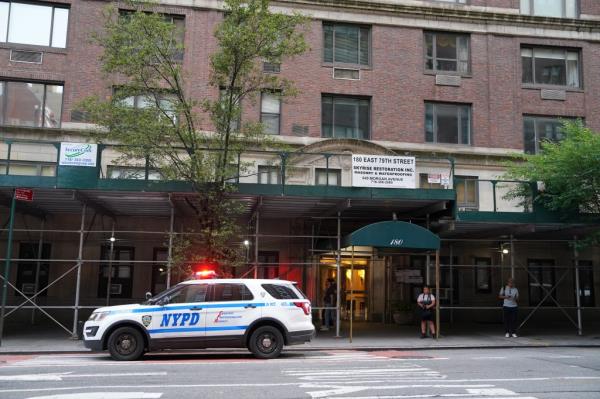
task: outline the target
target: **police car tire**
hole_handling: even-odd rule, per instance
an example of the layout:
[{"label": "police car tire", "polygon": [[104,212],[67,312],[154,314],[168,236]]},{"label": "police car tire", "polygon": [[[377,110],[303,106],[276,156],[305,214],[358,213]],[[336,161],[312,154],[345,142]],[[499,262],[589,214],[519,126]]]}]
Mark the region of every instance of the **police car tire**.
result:
[{"label": "police car tire", "polygon": [[[256,329],[252,334],[249,341],[248,347],[255,357],[262,359],[270,359],[278,357],[282,350],[284,345],[284,338],[280,331],[276,327],[270,326],[264,326]],[[268,340],[272,343],[268,347],[264,345],[264,340]]]},{"label": "police car tire", "polygon": [[[144,340],[142,334],[135,328],[126,326],[118,328],[111,333],[108,339],[107,348],[112,358],[119,361],[130,361],[139,359],[144,354]],[[127,347],[123,347],[123,340],[129,341]],[[130,347],[133,343],[134,347],[130,350]]]}]

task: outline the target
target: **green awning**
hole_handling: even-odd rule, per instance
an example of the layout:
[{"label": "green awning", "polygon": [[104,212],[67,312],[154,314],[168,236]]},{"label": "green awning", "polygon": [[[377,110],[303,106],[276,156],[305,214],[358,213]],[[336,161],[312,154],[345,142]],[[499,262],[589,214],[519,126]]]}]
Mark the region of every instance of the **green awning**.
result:
[{"label": "green awning", "polygon": [[423,251],[432,251],[439,250],[440,246],[440,238],[427,229],[415,224],[398,221],[385,221],[371,224],[363,227],[344,237],[343,242],[343,247],[354,246],[370,246],[378,248],[390,248],[405,249]]}]

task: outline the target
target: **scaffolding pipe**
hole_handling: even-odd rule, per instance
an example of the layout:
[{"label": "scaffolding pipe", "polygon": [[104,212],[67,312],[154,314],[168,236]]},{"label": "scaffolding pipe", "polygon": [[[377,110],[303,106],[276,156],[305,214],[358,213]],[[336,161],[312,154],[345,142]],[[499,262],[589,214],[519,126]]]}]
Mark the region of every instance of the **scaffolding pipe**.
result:
[{"label": "scaffolding pipe", "polygon": [[353,335],[353,327],[354,305],[354,301],[353,278],[353,274],[354,268],[353,270],[354,258],[354,245],[352,245],[351,262],[351,266],[350,264],[351,269],[350,278],[350,319],[349,321],[350,323],[349,342],[352,343]]},{"label": "scaffolding pipe", "polygon": [[255,215],[255,238],[254,259],[254,274],[253,272],[254,279],[258,279],[258,267],[259,245],[259,224],[260,212],[257,208]]},{"label": "scaffolding pipe", "polygon": [[435,301],[436,313],[436,320],[435,327],[436,333],[435,331],[436,340],[439,339],[440,329],[440,251],[438,248],[435,255],[435,275],[436,293],[437,297]]},{"label": "scaffolding pipe", "polygon": [[512,234],[510,236],[510,252],[511,272],[511,278],[515,279],[515,266],[514,247],[514,238]]},{"label": "scaffolding pipe", "polygon": [[106,306],[110,306],[110,296],[112,281],[113,266],[112,266],[114,255],[114,244],[115,240],[114,235],[114,228],[115,224],[114,219],[112,223],[112,228],[111,235],[109,241],[110,242],[109,247],[108,271],[107,277],[106,300]]},{"label": "scaffolding pipe", "polygon": [[[39,282],[39,278],[41,266],[41,262],[43,247],[43,232],[45,221],[43,218],[41,221],[41,226],[38,243],[37,256],[35,277],[34,288],[34,293],[33,298],[37,297]],[[36,313],[35,309],[32,309],[31,320],[32,326],[35,322],[35,313]],[[34,302],[35,304],[35,299]]]},{"label": "scaffolding pipe", "polygon": [[573,247],[573,252],[575,271],[575,285],[576,297],[577,317],[577,321],[578,335],[581,336],[582,334],[582,324],[581,301],[580,281],[579,268],[579,255],[577,247],[577,236],[574,236]]},{"label": "scaffolding pipe", "polygon": [[72,336],[75,340],[77,337],[77,328],[79,313],[80,290],[81,282],[81,273],[83,253],[84,233],[85,222],[86,206],[85,202],[82,207],[81,224],[78,253],[76,287],[73,320]]},{"label": "scaffolding pipe", "polygon": [[[2,340],[4,326],[5,312],[7,296],[8,286],[9,285],[8,281],[10,277],[10,271],[12,252],[12,245],[14,221],[16,202],[15,194],[15,190],[13,190],[11,204],[9,222],[9,229],[8,236],[6,254],[7,252],[4,271],[3,282],[2,296],[0,308],[0,347]],[[8,171],[8,164],[7,169]]]},{"label": "scaffolding pipe", "polygon": [[340,218],[341,212],[338,211],[337,216],[337,247],[336,270],[336,329],[336,333],[335,337],[340,338],[340,329],[341,313],[340,315],[341,307],[341,220]]},{"label": "scaffolding pipe", "polygon": [[174,214],[175,214],[173,205],[171,202],[170,215],[169,240],[168,242],[167,265],[166,288],[170,288],[171,282],[172,260],[172,253],[174,233]]}]

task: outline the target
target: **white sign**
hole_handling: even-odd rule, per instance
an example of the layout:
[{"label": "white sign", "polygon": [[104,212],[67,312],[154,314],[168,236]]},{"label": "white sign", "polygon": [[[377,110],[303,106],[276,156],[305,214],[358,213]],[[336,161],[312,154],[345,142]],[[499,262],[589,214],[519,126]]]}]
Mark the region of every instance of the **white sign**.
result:
[{"label": "white sign", "polygon": [[352,186],[357,187],[405,188],[416,189],[416,184],[415,157],[393,156],[367,155],[352,155]]},{"label": "white sign", "polygon": [[428,174],[428,183],[433,184],[440,184],[441,182],[441,174]]},{"label": "white sign", "polygon": [[61,144],[59,165],[64,166],[79,166],[96,167],[97,153],[97,144],[80,143],[62,142]]},{"label": "white sign", "polygon": [[449,174],[441,174],[441,185],[447,187],[450,185],[450,178]]}]

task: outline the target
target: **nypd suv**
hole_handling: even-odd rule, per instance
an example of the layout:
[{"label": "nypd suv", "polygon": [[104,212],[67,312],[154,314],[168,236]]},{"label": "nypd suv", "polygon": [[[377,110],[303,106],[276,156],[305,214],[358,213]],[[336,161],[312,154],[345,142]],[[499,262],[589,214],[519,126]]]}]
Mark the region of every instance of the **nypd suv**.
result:
[{"label": "nypd suv", "polygon": [[166,349],[235,348],[246,347],[258,358],[274,358],[279,355],[284,345],[300,344],[311,340],[315,331],[311,318],[311,303],[292,282],[282,280],[214,279],[210,280],[194,280],[183,282],[140,304],[105,307],[95,310],[84,326],[84,342],[86,347],[97,351],[108,350],[114,360],[134,360],[140,358],[145,352]]}]

